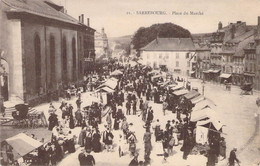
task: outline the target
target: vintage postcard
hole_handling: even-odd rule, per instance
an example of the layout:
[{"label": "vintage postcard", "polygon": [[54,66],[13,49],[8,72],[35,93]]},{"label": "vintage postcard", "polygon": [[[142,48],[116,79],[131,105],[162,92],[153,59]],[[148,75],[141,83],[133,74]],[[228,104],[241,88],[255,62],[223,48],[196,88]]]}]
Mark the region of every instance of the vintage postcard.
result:
[{"label": "vintage postcard", "polygon": [[260,4],[260,0],[124,0],[0,0],[0,138],[1,146],[0,165],[75,166],[210,166],[260,166]]}]

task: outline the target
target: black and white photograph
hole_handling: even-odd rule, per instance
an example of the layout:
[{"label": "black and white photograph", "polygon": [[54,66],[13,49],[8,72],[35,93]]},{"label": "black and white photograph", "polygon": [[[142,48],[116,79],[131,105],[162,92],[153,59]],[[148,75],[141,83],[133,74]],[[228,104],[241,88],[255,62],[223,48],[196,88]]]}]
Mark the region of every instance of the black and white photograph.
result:
[{"label": "black and white photograph", "polygon": [[260,166],[260,0],[0,0],[0,166],[6,166]]}]

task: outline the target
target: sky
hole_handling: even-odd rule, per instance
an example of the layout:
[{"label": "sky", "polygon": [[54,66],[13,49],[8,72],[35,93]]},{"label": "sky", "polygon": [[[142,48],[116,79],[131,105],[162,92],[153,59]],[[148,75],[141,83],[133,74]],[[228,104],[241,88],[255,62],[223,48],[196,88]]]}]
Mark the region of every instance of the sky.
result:
[{"label": "sky", "polygon": [[[100,32],[103,26],[108,37],[116,37],[128,35],[132,35],[141,27],[148,27],[153,24],[170,22],[179,25],[193,33],[202,33],[213,32],[217,30],[218,22],[221,21],[225,27],[229,23],[239,21],[243,21],[247,23],[247,25],[257,25],[257,17],[260,16],[260,0],[51,0],[66,7],[68,14],[78,19],[79,14],[84,14],[86,24],[87,18],[90,18],[90,26]],[[165,13],[163,14],[137,14],[145,11],[160,11]],[[190,12],[200,12],[201,15],[191,15]],[[189,15],[183,15],[186,11]],[[182,15],[176,14],[178,13],[182,13]]]}]

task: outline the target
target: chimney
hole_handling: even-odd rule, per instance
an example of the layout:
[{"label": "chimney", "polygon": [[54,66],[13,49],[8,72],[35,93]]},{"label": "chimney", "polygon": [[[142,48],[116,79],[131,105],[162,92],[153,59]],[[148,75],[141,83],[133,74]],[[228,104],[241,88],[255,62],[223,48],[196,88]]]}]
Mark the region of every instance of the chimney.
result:
[{"label": "chimney", "polygon": [[102,29],[102,34],[106,33],[104,31],[104,26]]},{"label": "chimney", "polygon": [[81,24],[81,14],[79,17],[79,21]]},{"label": "chimney", "polygon": [[235,37],[236,28],[235,25],[232,24],[231,31],[231,38],[234,39]]},{"label": "chimney", "polygon": [[91,19],[87,18],[87,26],[90,27],[90,20]]},{"label": "chimney", "polygon": [[220,23],[219,21],[218,26],[218,30],[222,29],[223,26],[221,21]]},{"label": "chimney", "polygon": [[81,23],[84,24],[84,14],[81,14]]}]

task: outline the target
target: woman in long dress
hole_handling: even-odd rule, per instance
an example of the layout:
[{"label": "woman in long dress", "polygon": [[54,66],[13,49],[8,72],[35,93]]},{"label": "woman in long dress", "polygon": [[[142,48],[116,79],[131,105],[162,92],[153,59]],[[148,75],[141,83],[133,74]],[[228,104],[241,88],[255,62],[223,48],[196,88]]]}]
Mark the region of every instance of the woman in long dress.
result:
[{"label": "woman in long dress", "polygon": [[82,147],[84,147],[85,143],[84,140],[85,142],[86,134],[86,129],[84,128],[83,127],[79,135],[78,144]]},{"label": "woman in long dress", "polygon": [[101,145],[100,141],[101,137],[100,133],[98,129],[97,128],[93,135],[92,143],[92,147],[93,151],[97,153],[101,151]]}]

